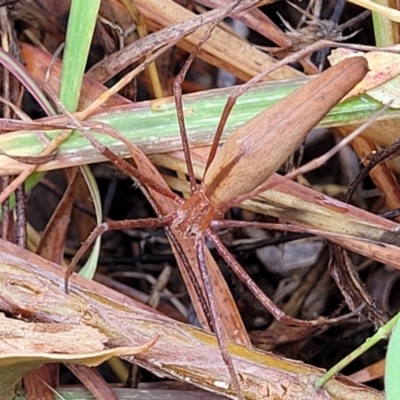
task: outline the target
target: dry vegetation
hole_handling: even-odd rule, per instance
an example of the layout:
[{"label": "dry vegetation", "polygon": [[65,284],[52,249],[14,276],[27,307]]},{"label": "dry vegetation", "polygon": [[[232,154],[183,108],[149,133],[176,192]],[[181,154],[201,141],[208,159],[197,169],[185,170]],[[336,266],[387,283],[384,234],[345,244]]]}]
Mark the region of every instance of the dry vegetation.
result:
[{"label": "dry vegetation", "polygon": [[[99,188],[105,221],[152,218],[157,215],[139,187],[78,134],[50,158],[33,158],[23,141],[45,129],[43,112],[29,95],[24,96],[19,81],[1,69],[2,96],[16,107],[3,106],[0,128],[5,134],[0,149],[13,157],[0,156],[1,179],[3,191],[16,175],[28,170],[47,171],[24,198],[23,189],[17,189],[16,200],[3,202],[0,250],[0,325],[0,356],[0,395],[9,396],[22,375],[25,392],[37,398],[51,398],[50,385],[68,398],[65,390],[81,381],[97,398],[112,399],[111,386],[119,388],[118,398],[162,399],[167,398],[213,399],[224,394],[235,398],[234,388],[225,388],[230,378],[213,335],[192,326],[207,325],[207,318],[190,277],[181,278],[182,271],[163,229],[127,229],[104,233],[95,282],[73,275],[68,296],[64,291],[62,264],[66,265],[97,224],[90,192],[78,166],[90,163]],[[288,315],[310,321],[322,316],[337,316],[362,308],[355,316],[333,325],[291,326],[276,322],[225,264],[212,246],[207,257],[215,259],[211,278],[218,289],[216,301],[226,335],[240,344],[230,344],[228,349],[235,364],[246,399],[383,399],[383,362],[387,343],[381,343],[342,371],[355,380],[333,379],[319,393],[313,388],[316,378],[364,342],[390,316],[400,310],[398,240],[395,230],[400,202],[396,162],[380,164],[362,178],[348,204],[340,202],[354,179],[380,148],[390,145],[398,136],[397,120],[378,121],[362,135],[319,168],[272,190],[225,213],[227,219],[291,225],[291,232],[282,229],[268,230],[253,226],[217,230],[221,240],[257,284]],[[175,192],[187,197],[189,189],[176,125],[158,122],[158,132],[145,127],[158,109],[169,121],[175,119],[171,83],[207,28],[200,28],[199,15],[214,20],[211,9],[229,2],[170,0],[103,0],[79,102],[81,112],[108,87],[122,78],[163,45],[178,41],[157,58],[156,63],[107,100],[88,123],[107,123],[125,112],[128,123],[120,119],[115,128],[141,148]],[[230,89],[215,92],[211,90],[243,83],[286,56],[320,39],[321,27],[308,14],[303,21],[298,10],[282,0],[243,12],[221,24],[202,48],[182,86],[184,94],[192,93],[185,106],[196,176],[200,179],[217,119],[207,123],[208,108],[217,100],[219,110]],[[6,1],[0,16],[3,49],[22,61],[31,77],[46,92],[58,92],[62,62],[51,58],[65,38],[69,2],[52,0]],[[355,128],[338,121],[324,121],[278,171],[284,174],[324,153]],[[276,95],[303,84],[301,76],[328,67],[325,49],[295,63],[281,67],[263,80],[295,79],[278,85],[262,86]],[[322,9],[310,8],[308,12],[320,20],[331,20],[334,28],[358,15],[364,10],[341,1],[323,1]],[[337,33],[333,40],[360,31],[349,40],[353,43],[375,45],[369,16],[364,21]],[[103,136],[112,150],[133,164],[127,145]],[[135,154],[135,163],[143,173],[163,184],[142,155]],[[174,210],[166,198],[149,191],[163,216]],[[21,129],[5,120],[23,118],[18,108],[41,125],[29,127],[27,119]],[[358,113],[351,102],[348,121],[358,122],[366,117]],[[191,262],[196,258],[192,247],[182,242]],[[239,108],[236,115],[246,121],[246,110]],[[27,250],[18,249],[5,241],[26,245]],[[96,369],[88,369],[116,355],[122,359],[113,358]],[[48,119],[48,124],[66,124],[65,120]],[[204,113],[190,126],[191,114]],[[393,158],[398,148],[394,145],[386,155]],[[24,129],[19,144],[16,131]],[[183,20],[179,30],[169,28]],[[198,111],[195,107],[203,102],[207,106]],[[198,387],[217,393],[199,392]],[[50,63],[52,72],[45,82]],[[355,383],[369,381],[368,386]],[[25,236],[25,214],[28,222]]]}]

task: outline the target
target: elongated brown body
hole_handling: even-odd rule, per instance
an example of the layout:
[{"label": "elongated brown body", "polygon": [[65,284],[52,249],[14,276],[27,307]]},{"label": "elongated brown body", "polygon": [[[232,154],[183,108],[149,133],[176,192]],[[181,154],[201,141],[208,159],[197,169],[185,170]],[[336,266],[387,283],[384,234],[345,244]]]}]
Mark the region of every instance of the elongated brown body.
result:
[{"label": "elongated brown body", "polygon": [[178,209],[174,224],[184,235],[189,236],[206,230],[216,215],[224,210],[224,204],[240,195],[245,194],[255,189],[269,178],[296,149],[308,133],[356,84],[362,80],[368,71],[367,61],[362,57],[353,57],[345,60],[330,68],[272,107],[262,112],[244,124],[229,137],[223,147],[219,149],[205,176],[200,189]]},{"label": "elongated brown body", "polygon": [[317,125],[321,120],[357,83],[361,81],[368,71],[367,61],[361,57],[353,57],[345,60],[335,66],[330,68],[272,107],[262,112],[244,124],[231,135],[223,146],[217,153],[204,178],[202,186],[206,197],[217,207],[239,195],[247,193],[255,189],[277,170],[296,149],[311,129]]}]

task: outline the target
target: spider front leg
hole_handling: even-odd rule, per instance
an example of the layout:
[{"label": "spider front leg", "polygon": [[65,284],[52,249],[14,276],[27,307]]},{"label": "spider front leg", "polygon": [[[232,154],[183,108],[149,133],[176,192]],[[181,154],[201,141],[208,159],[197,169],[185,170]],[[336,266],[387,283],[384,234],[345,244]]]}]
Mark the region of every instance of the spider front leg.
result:
[{"label": "spider front leg", "polygon": [[170,226],[173,220],[173,215],[168,215],[168,216],[156,218],[129,220],[105,222],[95,228],[81,246],[70,263],[66,270],[64,284],[65,292],[68,293],[68,287],[69,279],[75,269],[77,264],[85,253],[99,236],[108,231],[138,228],[156,228]]}]

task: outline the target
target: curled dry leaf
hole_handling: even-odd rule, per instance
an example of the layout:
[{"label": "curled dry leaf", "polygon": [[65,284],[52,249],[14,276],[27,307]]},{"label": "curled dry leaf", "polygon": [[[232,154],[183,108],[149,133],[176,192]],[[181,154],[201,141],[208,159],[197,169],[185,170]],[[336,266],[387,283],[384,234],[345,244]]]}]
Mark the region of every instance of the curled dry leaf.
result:
[{"label": "curled dry leaf", "polygon": [[[89,366],[96,366],[115,356],[134,355],[147,350],[158,340],[158,336],[140,346],[128,346],[109,348],[108,337],[97,328],[81,324],[65,323],[42,323],[25,321],[9,318],[0,312],[0,391],[2,399],[13,398],[15,387],[18,382],[25,373],[36,368],[45,363],[61,362],[79,364]],[[1,298],[0,304],[5,305],[11,299]],[[9,285],[15,285],[10,279]]]}]

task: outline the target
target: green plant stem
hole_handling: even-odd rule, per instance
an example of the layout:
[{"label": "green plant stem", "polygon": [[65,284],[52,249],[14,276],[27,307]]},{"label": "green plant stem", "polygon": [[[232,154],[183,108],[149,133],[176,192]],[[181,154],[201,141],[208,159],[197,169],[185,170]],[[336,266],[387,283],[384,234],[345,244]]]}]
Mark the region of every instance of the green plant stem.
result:
[{"label": "green plant stem", "polygon": [[372,337],[367,338],[365,342],[355,350],[330,369],[320,378],[316,381],[315,386],[316,388],[320,388],[324,386],[328,380],[332,378],[344,368],[357,358],[368,350],[381,340],[387,338],[390,333],[398,321],[400,316],[400,313],[399,313],[394,317],[386,324],[380,328],[378,330]]}]

